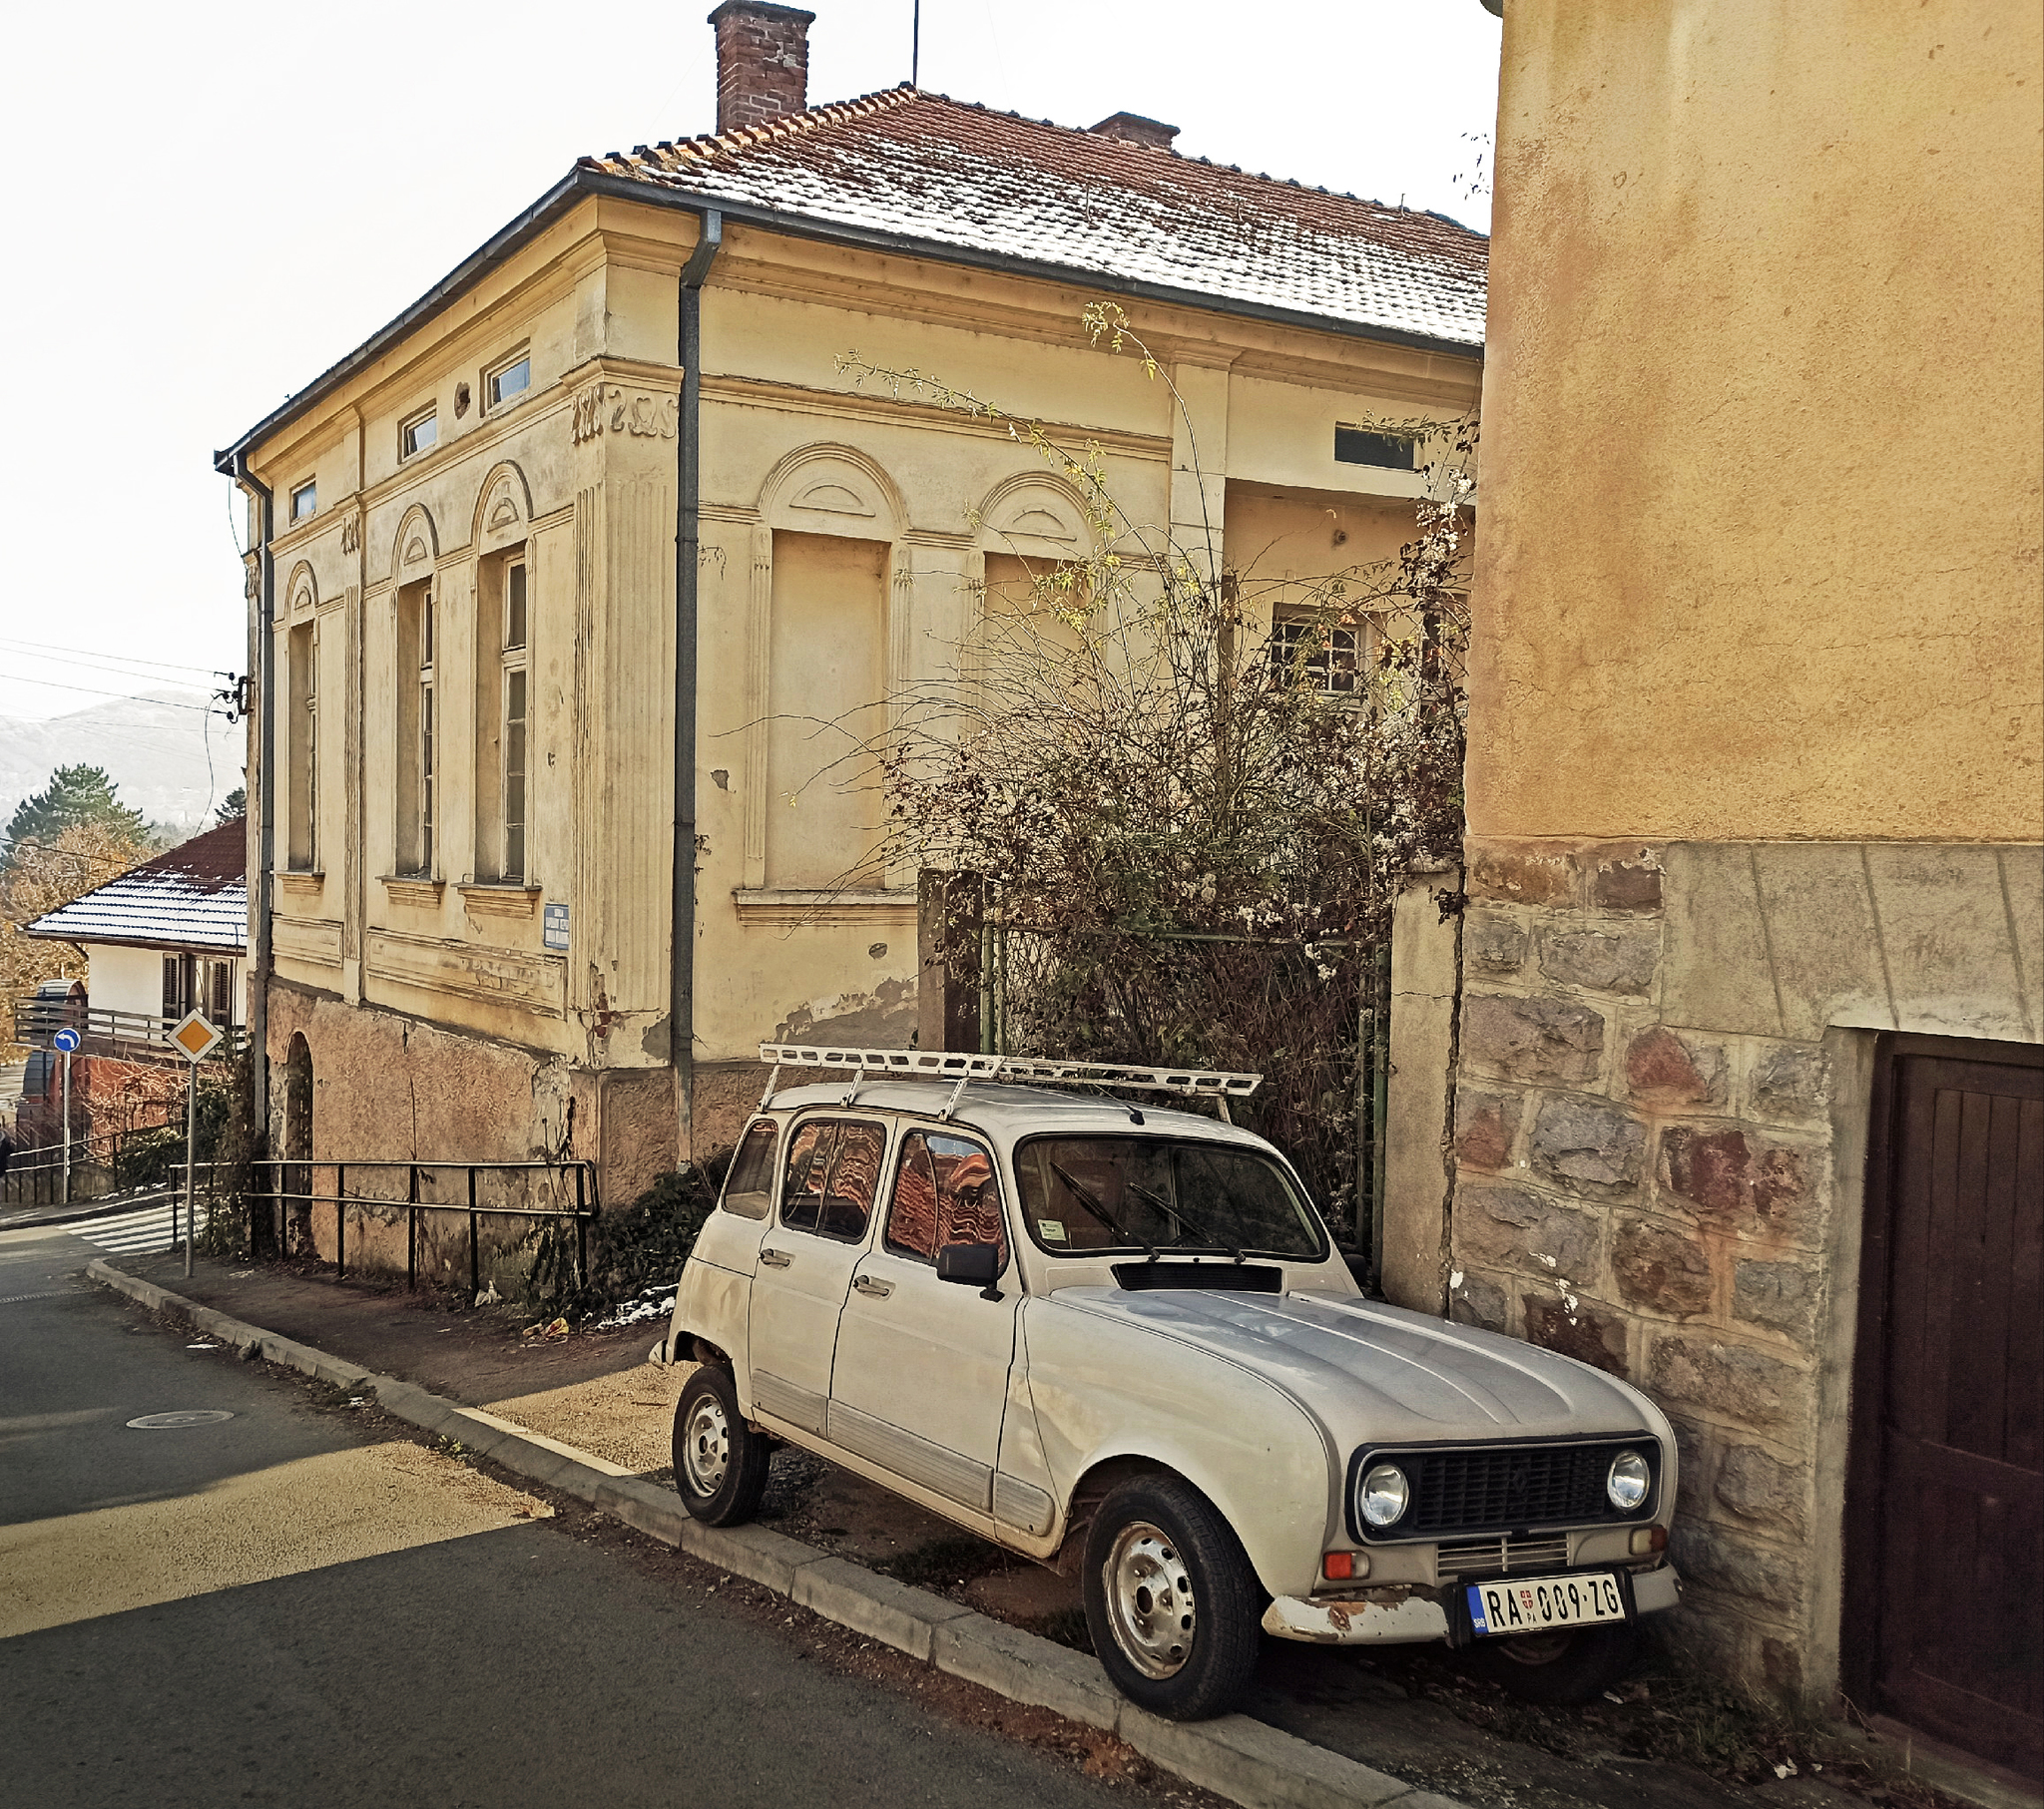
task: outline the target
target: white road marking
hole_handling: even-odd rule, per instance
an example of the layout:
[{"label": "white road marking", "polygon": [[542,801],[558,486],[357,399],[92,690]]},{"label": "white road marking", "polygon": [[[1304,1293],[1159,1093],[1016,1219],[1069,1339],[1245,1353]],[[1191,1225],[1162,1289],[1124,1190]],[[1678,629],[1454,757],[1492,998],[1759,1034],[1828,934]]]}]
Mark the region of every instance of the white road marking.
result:
[{"label": "white road marking", "polygon": [[[142,1254],[163,1252],[175,1247],[172,1229],[174,1207],[168,1202],[161,1202],[134,1212],[65,1225],[60,1228],[100,1249],[119,1254]],[[181,1244],[185,1227],[183,1202],[179,1199],[176,1208],[179,1236],[175,1243]],[[203,1230],[208,1221],[208,1205],[203,1199],[197,1203],[198,1222]]]}]

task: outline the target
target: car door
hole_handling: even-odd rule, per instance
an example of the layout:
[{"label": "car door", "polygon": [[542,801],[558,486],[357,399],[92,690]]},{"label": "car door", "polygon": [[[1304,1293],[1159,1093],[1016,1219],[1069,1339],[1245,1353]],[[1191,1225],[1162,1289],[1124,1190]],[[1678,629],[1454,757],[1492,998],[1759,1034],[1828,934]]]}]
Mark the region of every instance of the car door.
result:
[{"label": "car door", "polygon": [[778,1213],[761,1244],[752,1295],[749,1357],[754,1409],[820,1435],[826,1433],[826,1411],[839,1316],[853,1270],[865,1246],[887,1141],[887,1125],[876,1119],[819,1117],[798,1121],[787,1141]]},{"label": "car door", "polygon": [[836,1443],[966,1508],[989,1513],[1021,1295],[1011,1278],[996,1301],[977,1287],[937,1279],[935,1254],[950,1243],[995,1243],[1006,1269],[1009,1244],[993,1153],[980,1139],[962,1132],[910,1128],[899,1140],[882,1233],[856,1264],[840,1323],[829,1410],[829,1437]]}]

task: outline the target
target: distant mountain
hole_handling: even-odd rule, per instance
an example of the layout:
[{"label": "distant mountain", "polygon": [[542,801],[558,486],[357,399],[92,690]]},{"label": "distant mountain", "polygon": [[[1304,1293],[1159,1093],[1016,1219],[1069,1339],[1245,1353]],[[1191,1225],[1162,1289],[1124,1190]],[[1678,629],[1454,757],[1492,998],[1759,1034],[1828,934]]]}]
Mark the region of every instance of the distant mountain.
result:
[{"label": "distant mountain", "polygon": [[[208,703],[205,692],[162,687],[143,696],[107,700],[55,718],[30,720],[0,717],[0,825],[23,799],[44,787],[57,766],[82,763],[102,766],[114,780],[122,800],[153,822],[197,831],[211,822],[209,800],[216,805],[244,782],[245,728],[188,706]],[[212,775],[209,781],[207,739],[211,739]]]}]

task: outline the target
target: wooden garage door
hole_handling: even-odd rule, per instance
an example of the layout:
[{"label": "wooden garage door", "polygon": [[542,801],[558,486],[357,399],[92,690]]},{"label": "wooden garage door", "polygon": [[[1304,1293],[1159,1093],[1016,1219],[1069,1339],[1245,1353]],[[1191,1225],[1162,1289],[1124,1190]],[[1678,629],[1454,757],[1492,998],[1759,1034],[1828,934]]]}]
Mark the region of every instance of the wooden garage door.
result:
[{"label": "wooden garage door", "polygon": [[2040,1403],[2044,1403],[2044,1295],[2040,1295],[2040,1254],[2044,1254],[2044,1051],[1909,1037],[1889,1049],[1871,1155],[1866,1279],[1883,1298],[1865,1304],[1855,1417],[1854,1520],[1847,1634],[1859,1620],[1874,1706],[1932,1735],[2035,1775],[2044,1767],[2044,1656],[2039,1607],[2044,1589],[2044,1454],[2040,1444]]}]

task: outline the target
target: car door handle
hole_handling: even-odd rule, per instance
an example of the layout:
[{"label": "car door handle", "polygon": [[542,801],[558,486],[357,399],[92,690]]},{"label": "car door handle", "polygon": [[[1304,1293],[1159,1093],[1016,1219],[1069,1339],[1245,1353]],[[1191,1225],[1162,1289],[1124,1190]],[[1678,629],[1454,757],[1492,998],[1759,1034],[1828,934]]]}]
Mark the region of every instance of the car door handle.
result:
[{"label": "car door handle", "polygon": [[885,1298],[894,1291],[894,1283],[868,1275],[861,1274],[855,1277],[852,1284],[854,1290],[864,1295],[875,1298]]},{"label": "car door handle", "polygon": [[770,1248],[762,1248],[759,1261],[765,1266],[783,1268],[790,1266],[792,1258],[789,1254]]}]

